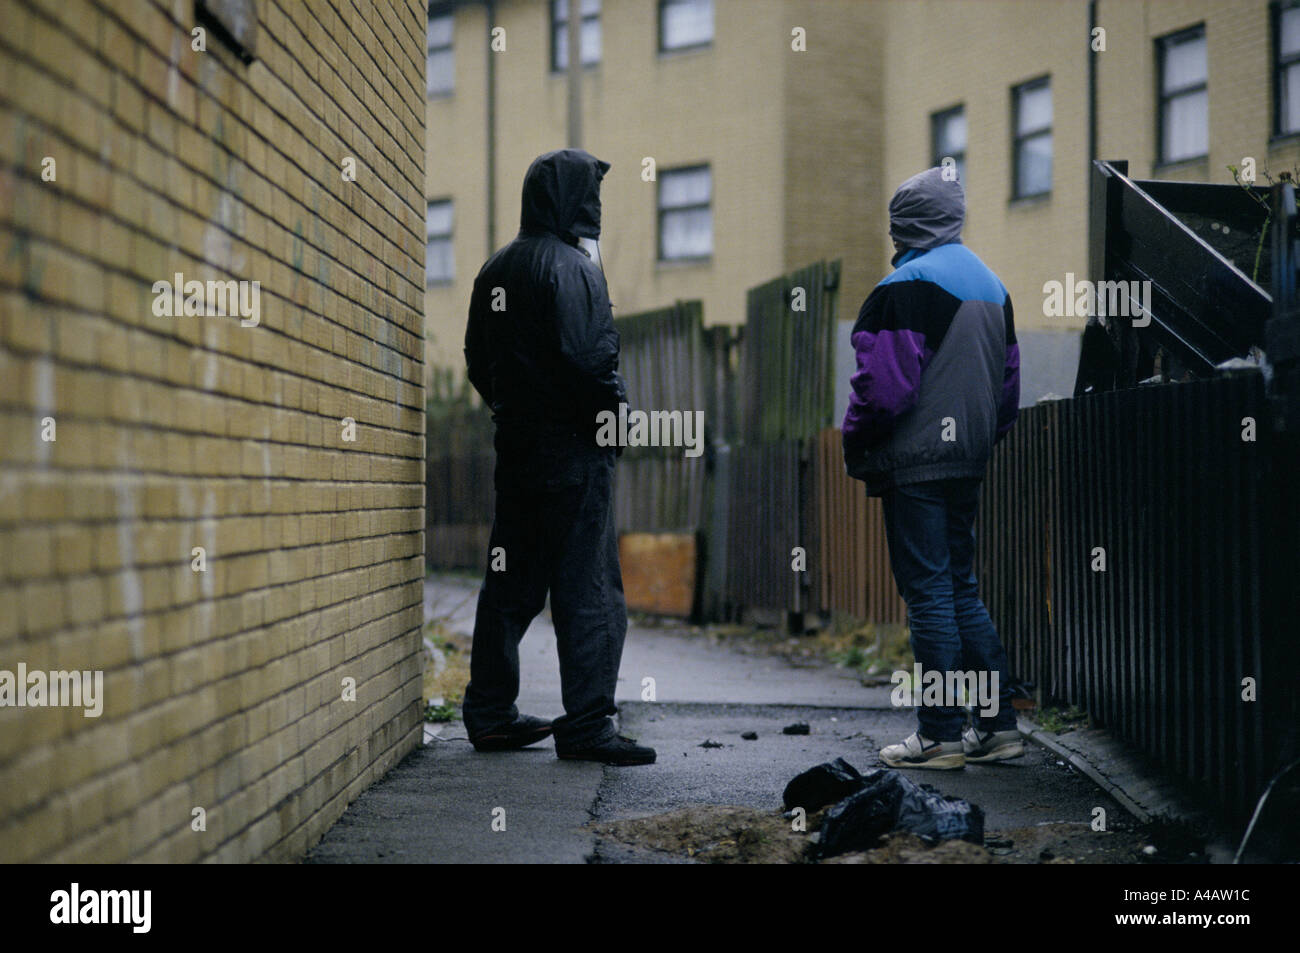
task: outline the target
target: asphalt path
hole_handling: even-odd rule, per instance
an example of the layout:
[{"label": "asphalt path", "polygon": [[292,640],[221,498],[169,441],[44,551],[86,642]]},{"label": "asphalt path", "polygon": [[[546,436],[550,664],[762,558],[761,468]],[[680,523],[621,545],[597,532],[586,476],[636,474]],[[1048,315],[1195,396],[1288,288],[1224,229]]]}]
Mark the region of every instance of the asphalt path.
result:
[{"label": "asphalt path", "polygon": [[[459,722],[430,728],[425,744],[359,797],[305,859],[310,863],[493,863],[575,863],[631,859],[629,854],[597,838],[590,823],[650,815],[703,803],[778,810],[784,786],[797,772],[840,756],[862,770],[879,765],[878,749],[914,731],[914,712],[890,705],[888,688],[864,687],[853,673],[829,665],[795,666],[779,657],[737,651],[680,628],[630,627],[618,685],[622,731],[657,749],[655,765],[619,768],[557,760],[550,741],[523,751],[487,754],[474,753]],[[1097,805],[1119,816],[1120,807],[1043,749],[1030,745],[1024,758],[998,765],[971,765],[953,772],[911,772],[915,779],[982,806],[990,832],[1050,823],[1088,824]],[[559,715],[559,686],[553,630],[544,615],[535,621],[521,647],[521,710],[548,717]],[[471,631],[475,597],[472,583],[442,577],[426,584],[426,612],[444,618],[452,631]],[[809,734],[785,734],[786,726],[806,723]]]}]

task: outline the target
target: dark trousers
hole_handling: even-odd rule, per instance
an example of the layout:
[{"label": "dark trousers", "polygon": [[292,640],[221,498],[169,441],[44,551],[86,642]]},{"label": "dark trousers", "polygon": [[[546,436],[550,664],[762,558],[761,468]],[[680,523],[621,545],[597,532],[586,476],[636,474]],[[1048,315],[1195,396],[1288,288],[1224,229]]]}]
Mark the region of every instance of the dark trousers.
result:
[{"label": "dark trousers", "polygon": [[[575,484],[549,490],[529,486],[527,481],[498,480],[495,519],[490,539],[488,571],[478,600],[471,659],[471,680],[465,694],[462,717],[471,736],[502,726],[516,718],[520,675],[518,646],[530,622],[543,609],[548,591],[557,642],[564,715],[553,722],[557,749],[580,747],[612,737],[616,733],[610,717],[617,712],[614,697],[627,623],[613,508],[614,456],[605,452],[572,463]],[[492,555],[504,550],[505,571],[492,570]]]},{"label": "dark trousers", "polygon": [[[980,731],[1004,731],[1015,727],[1004,646],[978,594],[974,568],[974,524],[981,481],[979,477],[928,482],[893,488],[882,497],[887,539],[893,573],[900,592],[907,605],[913,655],[924,671],[997,672],[999,683],[997,715],[988,717],[977,715]],[[917,708],[920,733],[931,741],[960,741],[964,717],[959,707],[923,705]]]}]

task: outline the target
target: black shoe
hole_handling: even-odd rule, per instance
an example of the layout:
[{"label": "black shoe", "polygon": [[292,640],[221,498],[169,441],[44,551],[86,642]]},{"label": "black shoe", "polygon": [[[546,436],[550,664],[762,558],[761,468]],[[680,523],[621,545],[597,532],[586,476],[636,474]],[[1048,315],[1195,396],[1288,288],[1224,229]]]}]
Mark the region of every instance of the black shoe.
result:
[{"label": "black shoe", "polygon": [[625,766],[652,764],[656,759],[656,753],[653,748],[637,745],[632,739],[622,736],[615,736],[585,747],[566,750],[556,750],[559,759],[601,762],[608,765]]},{"label": "black shoe", "polygon": [[544,739],[552,734],[552,723],[543,719],[526,715],[520,715],[511,723],[469,738],[476,751],[482,752],[501,751],[520,749]]}]

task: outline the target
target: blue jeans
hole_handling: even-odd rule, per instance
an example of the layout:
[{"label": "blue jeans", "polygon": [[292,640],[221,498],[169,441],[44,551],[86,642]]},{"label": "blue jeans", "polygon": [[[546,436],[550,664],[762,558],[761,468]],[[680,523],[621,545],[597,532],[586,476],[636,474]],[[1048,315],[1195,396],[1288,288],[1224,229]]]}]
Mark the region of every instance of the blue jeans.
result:
[{"label": "blue jeans", "polygon": [[[896,487],[886,492],[882,499],[887,539],[894,578],[907,607],[914,656],[923,671],[988,673],[989,685],[994,671],[998,678],[998,706],[996,716],[984,717],[975,706],[980,731],[1012,730],[1016,724],[1008,681],[1005,649],[978,593],[973,567],[975,518],[981,477],[933,481]],[[959,741],[965,717],[959,707],[922,705],[917,708],[920,733],[931,741]]]}]

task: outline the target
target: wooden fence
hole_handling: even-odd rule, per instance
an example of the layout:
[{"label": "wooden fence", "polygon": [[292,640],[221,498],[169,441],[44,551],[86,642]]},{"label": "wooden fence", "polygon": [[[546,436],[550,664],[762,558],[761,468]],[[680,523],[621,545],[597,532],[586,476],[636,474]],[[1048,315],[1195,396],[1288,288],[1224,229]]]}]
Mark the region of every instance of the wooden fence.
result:
[{"label": "wooden fence", "polygon": [[748,290],[746,320],[743,330],[737,379],[741,418],[740,437],[747,444],[810,438],[832,424],[845,408],[834,407],[836,330],[840,261],[821,261]]},{"label": "wooden fence", "polygon": [[879,499],[867,497],[863,483],[848,476],[844,468],[840,430],[828,427],[818,438],[815,473],[817,508],[821,545],[817,579],[820,606],[826,611],[838,611],[880,624],[901,625],[906,623],[906,609],[892,576],[884,530],[883,510]]}]

